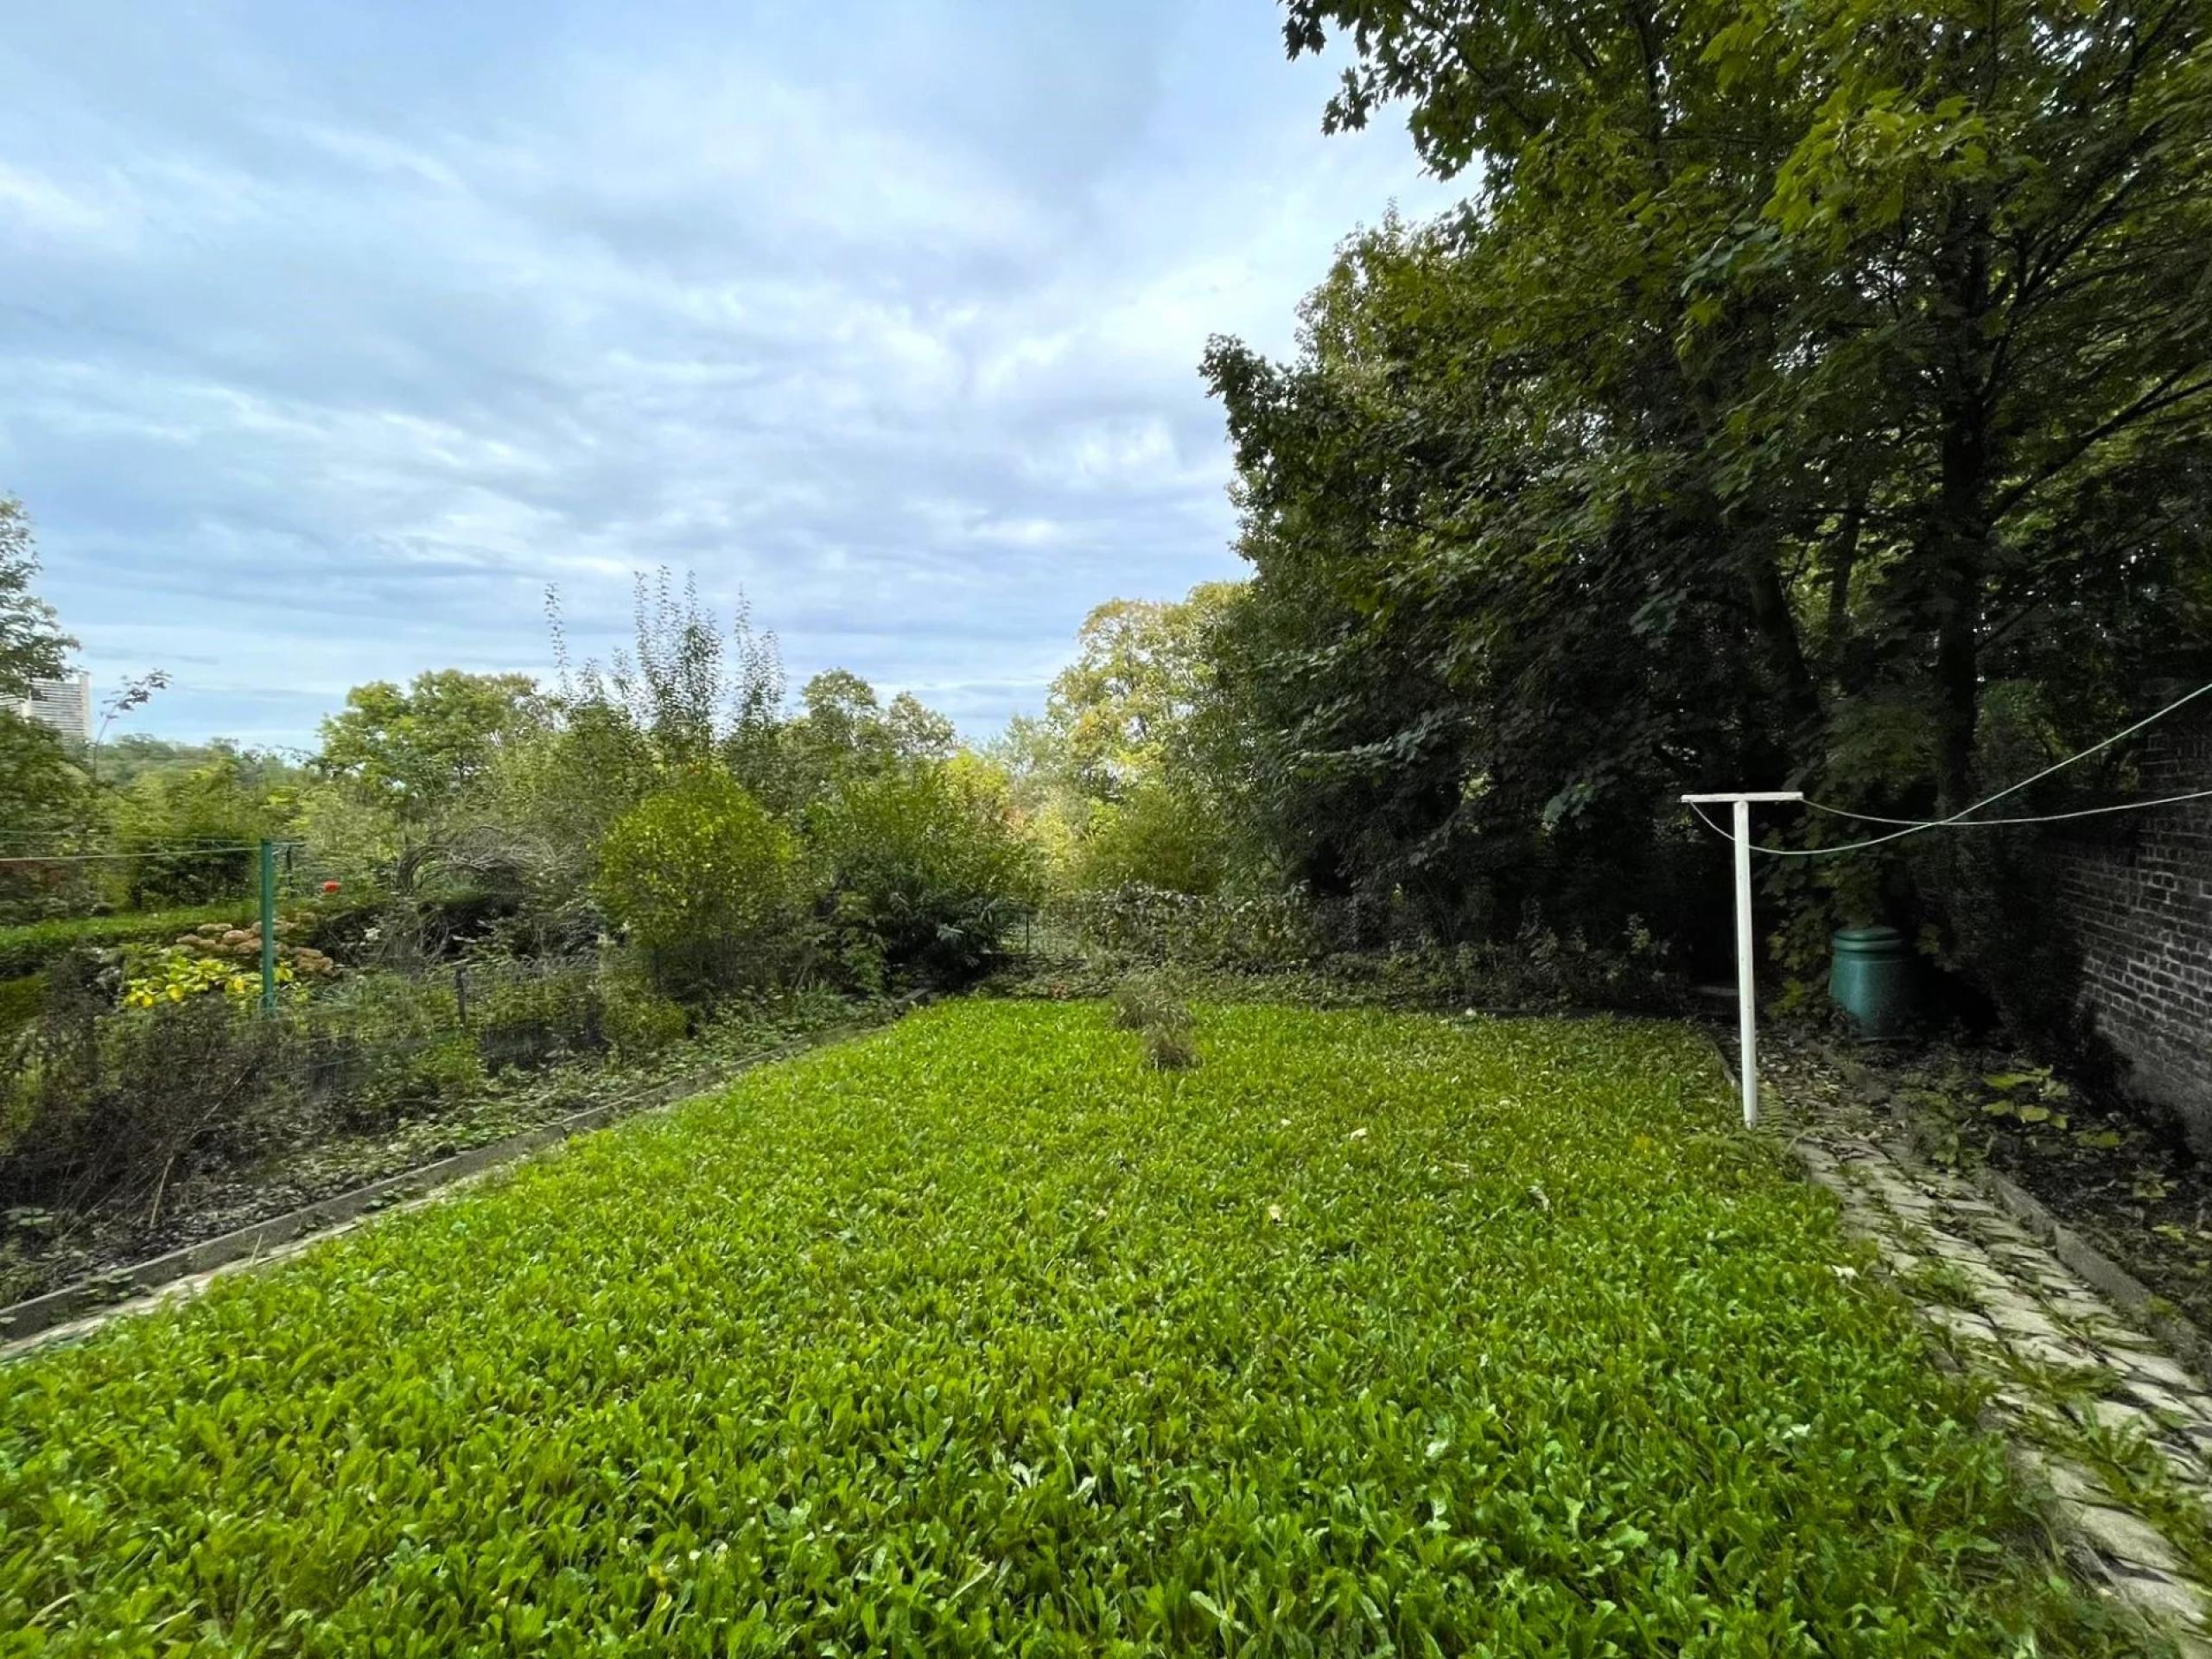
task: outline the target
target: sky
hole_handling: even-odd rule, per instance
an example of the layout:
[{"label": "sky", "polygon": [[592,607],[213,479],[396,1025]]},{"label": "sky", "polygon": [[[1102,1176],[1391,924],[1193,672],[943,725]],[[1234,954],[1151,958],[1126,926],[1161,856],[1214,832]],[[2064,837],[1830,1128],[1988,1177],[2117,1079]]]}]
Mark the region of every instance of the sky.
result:
[{"label": "sky", "polygon": [[1319,117],[1339,64],[1286,59],[1268,0],[1022,0],[1005,4],[362,3],[69,3],[16,10],[0,41],[0,489],[25,501],[45,564],[41,583],[104,696],[128,675],[165,668],[174,684],[120,730],[303,746],[353,684],[440,667],[549,672],[544,588],[557,584],[575,655],[605,655],[627,632],[632,573],[666,565],[779,634],[791,686],[833,664],[920,696],[979,738],[1037,707],[1091,606],[1238,574],[1223,423],[1196,370],[1211,333],[1289,353],[1297,304],[1356,226],[1443,209],[1459,192],[1423,175],[1400,122],[1325,139]]}]

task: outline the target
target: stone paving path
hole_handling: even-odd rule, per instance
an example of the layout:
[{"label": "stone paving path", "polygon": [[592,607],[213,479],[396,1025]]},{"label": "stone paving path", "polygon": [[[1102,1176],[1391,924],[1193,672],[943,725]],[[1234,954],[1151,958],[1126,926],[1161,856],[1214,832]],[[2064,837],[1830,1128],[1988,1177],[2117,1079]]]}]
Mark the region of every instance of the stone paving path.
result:
[{"label": "stone paving path", "polygon": [[1997,1384],[1993,1412],[2020,1469],[2048,1495],[2053,1529],[2083,1575],[2144,1617],[2184,1655],[2212,1656],[2212,1395],[2149,1335],[2128,1323],[2014,1218],[1958,1177],[1913,1163],[1885,1144],[1878,1125],[1815,1089],[1796,1087],[1785,1071],[1777,1090],[1776,1123],[1815,1179],[1840,1199],[1847,1230],[1874,1243],[1886,1270],[1940,1333],[1952,1358]]}]

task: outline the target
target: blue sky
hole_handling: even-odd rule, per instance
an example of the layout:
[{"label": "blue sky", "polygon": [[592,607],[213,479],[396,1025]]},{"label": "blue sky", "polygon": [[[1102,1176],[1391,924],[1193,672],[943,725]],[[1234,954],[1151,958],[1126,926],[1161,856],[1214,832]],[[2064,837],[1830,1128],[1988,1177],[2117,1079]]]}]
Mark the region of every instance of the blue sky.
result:
[{"label": "blue sky", "polygon": [[688,567],[718,607],[742,591],[782,640],[792,684],[833,664],[921,696],[980,736],[1038,704],[1088,607],[1114,594],[1164,596],[1236,571],[1222,425],[1195,372],[1210,332],[1288,350],[1297,302],[1356,224],[1441,208],[1456,193],[1423,175],[1400,124],[1324,140],[1319,118],[1337,67],[1283,60],[1277,14],[1264,0],[929,5],[118,3],[73,1],[16,11],[0,41],[0,480],[31,510],[54,601],[99,685],[159,665],[176,682],[130,728],[302,744],[352,683],[439,666],[544,671],[543,586],[558,583],[580,655],[619,644],[634,569]]}]

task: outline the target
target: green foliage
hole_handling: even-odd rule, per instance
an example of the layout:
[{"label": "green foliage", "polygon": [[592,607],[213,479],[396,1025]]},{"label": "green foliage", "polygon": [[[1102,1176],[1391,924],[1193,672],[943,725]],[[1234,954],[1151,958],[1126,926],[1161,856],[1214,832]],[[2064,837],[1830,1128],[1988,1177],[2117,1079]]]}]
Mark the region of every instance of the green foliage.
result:
[{"label": "green foliage", "polygon": [[684,1039],[689,1028],[689,1018],[683,1006],[654,992],[647,982],[614,976],[603,982],[601,1026],[609,1047],[620,1060],[634,1061],[651,1058]]},{"label": "green foliage", "polygon": [[388,1058],[370,1066],[359,1090],[350,1095],[343,1109],[344,1120],[350,1128],[384,1128],[440,1111],[447,1111],[484,1093],[487,1077],[478,1040],[457,1029],[416,1046],[396,1049]]},{"label": "green foliage", "polygon": [[1116,1028],[1128,1032],[1140,1032],[1154,1022],[1190,1024],[1189,1010],[1181,999],[1175,985],[1160,974],[1139,972],[1128,975],[1117,982],[1108,1001]]},{"label": "green foliage", "polygon": [[772,798],[784,810],[795,811],[829,798],[848,785],[901,766],[945,760],[953,753],[956,734],[950,720],[926,709],[909,693],[899,693],[886,709],[868,683],[846,670],[832,670],[812,677],[801,692],[803,712],[786,724],[779,734]]},{"label": "green foliage", "polygon": [[278,1023],[259,1018],[233,999],[197,995],[94,1021],[48,1017],[15,1034],[0,1094],[0,1200],[77,1211],[101,1203],[143,1205],[155,1216],[173,1182],[208,1166],[236,1162],[295,1135],[305,1103]]},{"label": "green foliage", "polygon": [[[1984,746],[1981,728],[2027,687],[2056,746],[2075,749],[2157,705],[2162,670],[2202,681],[2212,584],[2212,314],[2202,302],[2202,251],[2212,232],[2212,73],[2202,8],[1996,3],[1969,14],[1874,0],[1554,14],[1462,1],[1290,0],[1292,53],[1351,49],[1330,124],[1354,127],[1397,99],[1430,165],[1477,180],[1465,210],[1423,229],[1390,222],[1354,238],[1306,309],[1300,352],[1285,365],[1217,341],[1206,365],[1236,447],[1249,590],[1215,628],[1224,798],[1317,897],[1408,910],[1436,938],[1511,938],[1528,903],[1600,938],[1631,908],[1695,944],[1699,910],[1679,905],[1682,790],[1788,781],[1840,806],[1926,817],[2032,771],[2018,745]],[[1925,858],[1904,845],[1786,879],[1809,938],[1872,906],[1912,932],[1929,925],[1987,982],[2006,959],[1972,924],[2011,898],[2005,871]],[[2112,791],[2130,781],[2119,753],[2068,782]],[[1840,819],[1773,831],[1830,845],[1855,833]]]},{"label": "green foliage", "polygon": [[548,595],[556,653],[560,664],[561,702],[570,721],[584,719],[632,750],[631,764],[669,776],[721,763],[758,793],[774,763],[785,683],[776,637],[753,632],[747,607],[741,601],[728,637],[701,604],[692,578],[678,591],[664,566],[650,580],[641,572],[635,581],[633,645],[607,664],[569,663],[564,626],[556,596]]},{"label": "green foliage", "polygon": [[234,902],[105,915],[62,918],[0,929],[0,978],[30,974],[74,947],[168,941],[205,923],[239,919],[239,906]]},{"label": "green foliage", "polygon": [[1199,740],[1205,712],[1216,695],[1211,632],[1238,600],[1234,584],[1200,583],[1180,602],[1114,600],[1092,610],[1077,634],[1077,658],[1055,678],[1041,719],[1017,718],[985,753],[1006,772],[1015,811],[1062,889],[1102,890],[1134,883],[1208,894],[1252,862],[1221,802],[1220,756],[1206,753]]},{"label": "green foliage", "polygon": [[316,768],[327,777],[343,780],[403,823],[412,825],[456,803],[493,766],[500,752],[540,730],[546,715],[534,681],[521,674],[478,674],[447,670],[419,673],[406,691],[386,681],[353,688],[343,711],[323,720]]},{"label": "green foliage", "polygon": [[887,1034],[754,1074],[720,1097],[573,1144],[563,1156],[0,1371],[0,1511],[30,1547],[0,1554],[0,1624],[57,1655],[169,1644],[329,1656],[393,1644],[428,1652],[1410,1652],[1877,1651],[1942,1656],[2132,1652],[2134,1639],[2067,1589],[1964,1386],[1934,1366],[1903,1302],[1839,1274],[1832,1209],[1739,1135],[1700,1039],[1679,1029],[1223,1011],[1203,1018],[1208,1064],[1176,1077],[1139,1065],[1097,1007],[963,1004],[925,1012]]},{"label": "green foliage", "polygon": [[0,704],[24,697],[34,681],[58,677],[64,669],[66,654],[77,642],[60,633],[53,610],[33,594],[30,585],[39,568],[29,518],[19,499],[0,494]]},{"label": "green foliage", "polygon": [[1048,913],[1053,923],[1066,929],[1081,946],[1113,960],[1182,963],[1255,971],[1289,967],[1313,960],[1329,944],[1311,907],[1296,893],[1269,893],[1203,895],[1132,881],[1115,887],[1082,892],[1054,899]]},{"label": "green foliage", "polygon": [[1016,832],[1002,783],[983,766],[958,760],[905,764],[849,781],[809,817],[809,833],[831,876],[835,922],[849,942],[859,944],[893,974],[954,984],[972,977],[996,957],[1007,931],[1027,913],[1039,894],[1040,874],[1035,849]]},{"label": "green foliage", "polygon": [[1024,974],[1001,982],[1010,995],[1112,995],[1132,963],[1167,968],[1193,999],[1305,1007],[1523,1014],[1556,1011],[1681,1014],[1694,1000],[1661,942],[1637,925],[1620,941],[1599,947],[1576,933],[1559,935],[1533,918],[1513,940],[1443,947],[1415,941],[1382,949],[1338,950],[1309,913],[1277,899],[1192,902],[1186,896],[1129,892],[1059,902],[1047,913],[1046,938],[1072,939],[1084,948],[1071,957],[1042,951]]},{"label": "green foliage", "polygon": [[[31,590],[39,566],[29,518],[18,499],[0,494],[0,835],[14,844],[5,850],[56,845],[86,829],[97,812],[87,780],[61,741],[44,725],[18,716],[13,706],[37,680],[59,677],[75,641],[60,633],[52,609]],[[87,873],[68,866],[0,867],[0,914],[36,914],[48,902],[67,904],[79,898]]]},{"label": "green foliage", "polygon": [[1194,1017],[1178,982],[1162,973],[1154,972],[1128,976],[1116,986],[1109,1002],[1116,1027],[1136,1033],[1142,1042],[1149,1065],[1160,1071],[1187,1070],[1198,1063]]},{"label": "green foliage", "polygon": [[[0,705],[0,831],[10,856],[21,856],[30,851],[73,849],[97,820],[98,808],[87,779],[57,735],[41,723],[19,717],[11,709]],[[78,902],[92,874],[79,867],[65,864],[0,866],[0,913],[36,913],[43,901]]]},{"label": "green foliage", "polygon": [[1045,719],[1063,747],[1065,763],[1087,796],[1107,800],[1141,779],[1157,779],[1180,760],[1185,729],[1211,687],[1214,664],[1206,650],[1208,630],[1236,594],[1234,584],[1217,582],[1198,585],[1180,601],[1112,600],[1092,609],[1077,632],[1077,657],[1052,683]]},{"label": "green foliage", "polygon": [[538,1067],[573,1054],[591,1052],[605,1046],[604,1001],[601,976],[588,967],[497,962],[480,965],[474,974],[472,1020],[486,1063],[495,1069],[506,1066]]},{"label": "green foliage", "polygon": [[1221,885],[1229,868],[1228,844],[1219,823],[1205,804],[1160,779],[1148,778],[1128,786],[1118,800],[1092,804],[1085,830],[1074,854],[1073,884],[1081,890],[1102,891],[1140,885],[1192,895],[1212,894]]},{"label": "green foliage", "polygon": [[0,1041],[38,1015],[47,997],[44,976],[34,973],[0,980]]},{"label": "green foliage", "polygon": [[288,768],[267,757],[218,745],[212,760],[188,768],[143,773],[114,803],[115,829],[122,849],[142,854],[125,867],[130,902],[136,908],[204,903],[227,896],[237,899],[252,891],[257,840],[286,836],[297,798]]},{"label": "green foliage", "polygon": [[697,773],[652,795],[614,823],[602,843],[597,893],[608,912],[654,960],[661,982],[691,992],[773,982],[792,964],[801,944],[800,924],[813,887],[798,840],[726,772]]},{"label": "green foliage", "polygon": [[[221,959],[196,950],[172,945],[129,952],[122,999],[124,1008],[148,1010],[162,1002],[176,1003],[194,996],[221,995],[238,1000],[258,996],[261,989],[257,963]],[[290,965],[280,962],[276,968],[276,976],[288,984],[296,979]]]}]

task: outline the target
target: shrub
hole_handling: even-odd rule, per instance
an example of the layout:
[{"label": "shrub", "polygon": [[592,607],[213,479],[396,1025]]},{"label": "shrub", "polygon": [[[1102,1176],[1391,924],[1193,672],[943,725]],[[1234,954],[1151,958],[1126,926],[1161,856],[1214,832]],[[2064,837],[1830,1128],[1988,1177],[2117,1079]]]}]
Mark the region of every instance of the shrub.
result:
[{"label": "shrub", "polygon": [[611,916],[645,952],[658,982],[681,995],[695,996],[776,981],[795,963],[802,945],[802,918],[810,886],[798,841],[742,788],[723,772],[700,772],[650,797],[613,823],[602,846],[597,892]]},{"label": "shrub", "polygon": [[516,963],[480,967],[472,997],[471,1019],[486,1065],[496,1070],[505,1066],[537,1067],[562,1056],[597,1051],[607,1044],[600,977],[592,963],[569,967]]},{"label": "shrub", "polygon": [[1065,923],[1084,946],[1126,960],[1180,963],[1265,970],[1301,964],[1321,954],[1325,943],[1311,910],[1299,893],[1202,895],[1129,882],[1120,887],[1074,895],[1056,903],[1056,919]]},{"label": "shrub", "polygon": [[345,1116],[358,1127],[388,1127],[482,1095],[486,1080],[485,1065],[475,1040],[467,1033],[457,1031],[418,1046],[402,1046],[384,1054],[372,1054],[360,1092],[345,1103]]},{"label": "shrub", "polygon": [[689,1018],[683,1006],[656,993],[647,982],[626,977],[613,976],[603,985],[602,1027],[607,1045],[620,1058],[627,1061],[646,1058],[685,1039],[689,1029]]},{"label": "shrub", "polygon": [[1123,801],[1095,804],[1075,859],[1075,880],[1082,889],[1104,892],[1138,884],[1185,894],[1211,894],[1219,887],[1228,863],[1226,838],[1204,804],[1164,783],[1150,779],[1134,787]]},{"label": "shrub", "polygon": [[283,830],[281,817],[269,804],[257,765],[247,756],[220,751],[205,763],[183,771],[149,773],[136,779],[118,801],[117,826],[125,851],[197,846],[203,851],[147,851],[127,865],[129,893],[133,907],[207,902],[251,893],[256,865],[255,841]]},{"label": "shrub", "polygon": [[296,1133],[307,1103],[279,1022],[259,1018],[221,997],[201,997],[92,1019],[51,1014],[17,1034],[0,1122],[0,1202],[83,1207],[100,1201],[142,1203],[157,1217],[164,1192],[182,1177],[209,1165],[233,1162]]},{"label": "shrub", "polygon": [[35,974],[0,981],[0,1036],[21,1027],[35,1017],[44,1001],[46,988],[43,976]]},{"label": "shrub", "polygon": [[69,950],[79,945],[164,941],[209,921],[236,921],[245,912],[238,903],[53,919],[0,928],[0,978],[32,974]]},{"label": "shrub", "polygon": [[1010,820],[1002,782],[955,761],[906,764],[849,783],[813,814],[809,823],[833,877],[834,913],[845,953],[879,959],[892,975],[958,984],[974,977],[997,957],[1007,929],[1030,912],[1039,891],[1039,873],[1036,850],[1016,832]]},{"label": "shrub", "polygon": [[1163,975],[1147,973],[1128,975],[1115,985],[1109,1000],[1115,1024],[1119,1029],[1133,1032],[1141,1031],[1167,1010],[1179,1005],[1175,992]]},{"label": "shrub", "polygon": [[1195,1041],[1195,1029],[1187,1010],[1182,1010],[1179,1020],[1147,1024],[1141,1033],[1148,1062],[1158,1071],[1180,1071],[1196,1067],[1199,1058]]}]

